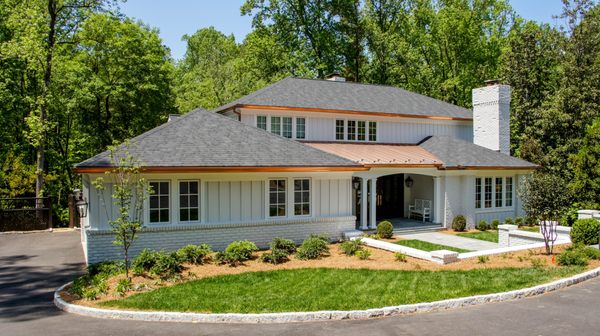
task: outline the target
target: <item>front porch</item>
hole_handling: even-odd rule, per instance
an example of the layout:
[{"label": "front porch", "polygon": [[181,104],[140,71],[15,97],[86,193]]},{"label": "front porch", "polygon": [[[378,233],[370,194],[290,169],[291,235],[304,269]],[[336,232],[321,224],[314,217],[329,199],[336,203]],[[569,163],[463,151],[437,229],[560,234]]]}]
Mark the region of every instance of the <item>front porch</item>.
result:
[{"label": "front porch", "polygon": [[428,228],[440,228],[443,221],[441,213],[442,195],[440,177],[429,175],[425,175],[428,171],[412,169],[408,170],[398,169],[386,169],[375,175],[371,172],[370,176],[362,176],[358,174],[353,179],[353,211],[357,218],[357,229],[362,230],[374,230],[379,221],[388,220],[394,225],[395,230],[414,230]]}]

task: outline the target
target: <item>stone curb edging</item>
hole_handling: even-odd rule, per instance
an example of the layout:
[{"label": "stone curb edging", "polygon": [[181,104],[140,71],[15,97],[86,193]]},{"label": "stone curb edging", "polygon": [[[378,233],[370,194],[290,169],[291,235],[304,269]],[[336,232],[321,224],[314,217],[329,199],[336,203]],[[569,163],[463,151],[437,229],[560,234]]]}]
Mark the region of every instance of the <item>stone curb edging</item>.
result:
[{"label": "stone curb edging", "polygon": [[410,304],[363,310],[339,311],[295,312],[252,314],[226,313],[218,314],[140,311],[113,310],[96,308],[72,304],[64,301],[59,294],[72,282],[67,283],[56,290],[54,294],[54,304],[63,311],[91,317],[143,321],[177,322],[214,323],[281,323],[364,319],[439,311],[496,302],[500,302],[539,295],[574,285],[600,275],[600,267],[571,277],[532,287],[505,292],[450,299],[425,303]]}]

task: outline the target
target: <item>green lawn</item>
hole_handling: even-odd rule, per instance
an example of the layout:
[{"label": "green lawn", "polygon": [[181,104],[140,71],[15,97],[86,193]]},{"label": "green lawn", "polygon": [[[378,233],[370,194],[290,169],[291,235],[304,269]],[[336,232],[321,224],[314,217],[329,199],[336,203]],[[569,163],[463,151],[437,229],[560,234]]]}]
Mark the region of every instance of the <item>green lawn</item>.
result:
[{"label": "green lawn", "polygon": [[396,244],[414,248],[425,251],[447,250],[454,251],[459,253],[472,252],[469,250],[467,250],[449,246],[431,243],[429,242],[413,239],[409,240],[400,240],[396,242]]},{"label": "green lawn", "polygon": [[497,243],[498,241],[498,231],[496,230],[490,230],[486,231],[470,232],[463,233],[459,233],[456,235],[463,237],[471,238],[476,239]]},{"label": "green lawn", "polygon": [[134,295],[124,299],[105,302],[100,305],[112,307],[147,310],[226,313],[257,313],[276,312],[363,309],[431,301],[512,290],[532,286],[575,274],[582,271],[582,267],[528,268],[480,269],[465,271],[456,270],[432,271],[406,271],[384,270],[315,268],[270,271],[266,272],[251,272],[234,275],[225,275],[206,278]]},{"label": "green lawn", "polygon": [[539,233],[540,231],[539,227],[537,226],[530,227],[528,226],[522,226],[524,227],[520,227],[519,230],[527,231],[532,232]]}]

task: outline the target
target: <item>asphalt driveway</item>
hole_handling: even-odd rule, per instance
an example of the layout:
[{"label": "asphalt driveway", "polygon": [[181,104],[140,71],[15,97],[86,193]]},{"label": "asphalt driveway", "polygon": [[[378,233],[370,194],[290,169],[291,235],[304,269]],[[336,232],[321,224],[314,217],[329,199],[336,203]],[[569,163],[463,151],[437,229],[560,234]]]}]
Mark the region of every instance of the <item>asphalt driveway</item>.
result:
[{"label": "asphalt driveway", "polygon": [[481,335],[599,335],[600,329],[600,280],[595,279],[573,287],[538,297],[521,300],[442,312],[359,321],[341,321],[293,324],[257,325],[228,325],[144,322],[109,320],[89,318],[61,312],[52,305],[53,290],[81,272],[83,265],[83,257],[77,232],[57,233],[16,234],[0,235],[0,336],[41,335],[45,336],[60,335],[126,335],[130,336],[167,335],[342,335]]}]

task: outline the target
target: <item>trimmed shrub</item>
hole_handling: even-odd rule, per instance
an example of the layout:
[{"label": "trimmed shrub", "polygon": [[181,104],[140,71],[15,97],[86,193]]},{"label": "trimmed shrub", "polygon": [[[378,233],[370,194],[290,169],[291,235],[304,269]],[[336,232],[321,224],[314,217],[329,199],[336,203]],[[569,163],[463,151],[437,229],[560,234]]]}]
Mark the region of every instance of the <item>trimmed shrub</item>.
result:
[{"label": "trimmed shrub", "polygon": [[534,217],[530,216],[526,216],[528,217],[525,217],[525,224],[529,226],[536,226],[534,225],[538,224],[538,220]]},{"label": "trimmed shrub", "polygon": [[158,252],[147,249],[143,249],[138,255],[132,262],[132,266],[134,273],[139,274],[150,271],[150,270],[156,263],[159,257]]},{"label": "trimmed shrub", "polygon": [[200,245],[188,245],[178,250],[177,252],[181,261],[190,263],[195,264],[203,264],[208,256],[213,252],[208,244],[202,244]]},{"label": "trimmed shrub", "polygon": [[510,217],[506,217],[504,220],[504,224],[514,224],[513,219]]},{"label": "trimmed shrub", "polygon": [[243,241],[235,241],[229,244],[223,252],[218,252],[216,258],[221,263],[227,263],[234,266],[238,264],[251,259],[254,252],[259,251],[255,243],[245,240]]},{"label": "trimmed shrub", "polygon": [[589,245],[598,244],[599,240],[600,226],[600,221],[594,219],[588,218],[590,219],[580,219],[576,220],[574,224],[570,233],[571,241],[575,244],[581,243],[579,244]]},{"label": "trimmed shrub", "polygon": [[325,255],[329,253],[329,246],[328,248],[329,241],[328,237],[320,235],[312,235],[305,239],[304,241],[297,251],[297,258],[301,260],[318,259]]},{"label": "trimmed shrub", "polygon": [[354,239],[356,240],[352,240],[341,242],[340,247],[344,253],[348,256],[350,256],[354,255],[359,251],[363,249],[361,239]]},{"label": "trimmed shrub", "polygon": [[407,262],[407,258],[406,254],[399,252],[395,252],[394,255],[395,260],[399,262]]},{"label": "trimmed shrub", "polygon": [[455,231],[461,232],[465,230],[466,228],[466,220],[464,216],[462,215],[458,215],[453,219],[452,224],[452,229]]},{"label": "trimmed shrub", "polygon": [[568,249],[558,255],[557,260],[558,265],[565,266],[586,266],[589,260],[585,253],[582,249]]},{"label": "trimmed shrub", "polygon": [[172,276],[182,271],[183,268],[181,259],[177,252],[162,252],[156,252],[156,256],[157,256],[155,264],[151,267],[149,271],[151,274],[158,275],[162,277],[167,277]]},{"label": "trimmed shrub", "polygon": [[493,230],[497,230],[499,225],[500,225],[500,221],[498,219],[494,219],[491,223],[490,228]]},{"label": "trimmed shrub", "polygon": [[489,226],[486,220],[480,220],[476,228],[481,231],[485,231],[488,230]]},{"label": "trimmed shrub", "polygon": [[361,260],[368,260],[369,258],[372,254],[372,252],[366,249],[362,249],[355,252],[356,256]]},{"label": "trimmed shrub", "polygon": [[582,252],[588,259],[593,260],[600,260],[600,250],[597,249],[593,247],[588,246],[581,244],[574,244],[567,248],[567,250],[577,250]]},{"label": "trimmed shrub", "polygon": [[295,242],[291,240],[282,238],[275,238],[271,241],[270,246],[271,250],[281,250],[287,252],[289,256],[289,254],[295,253],[297,248]]},{"label": "trimmed shrub", "polygon": [[393,226],[391,222],[387,221],[381,221],[377,226],[377,231],[376,231],[378,236],[384,239],[388,239],[392,238],[393,234]]},{"label": "trimmed shrub", "polygon": [[521,217],[516,217],[515,220],[515,225],[519,226],[519,227],[523,226],[523,218]]},{"label": "trimmed shrub", "polygon": [[272,252],[267,252],[262,254],[261,257],[261,261],[268,263],[275,264],[279,264],[289,260],[289,254],[287,251],[280,249],[274,249],[270,251]]}]

